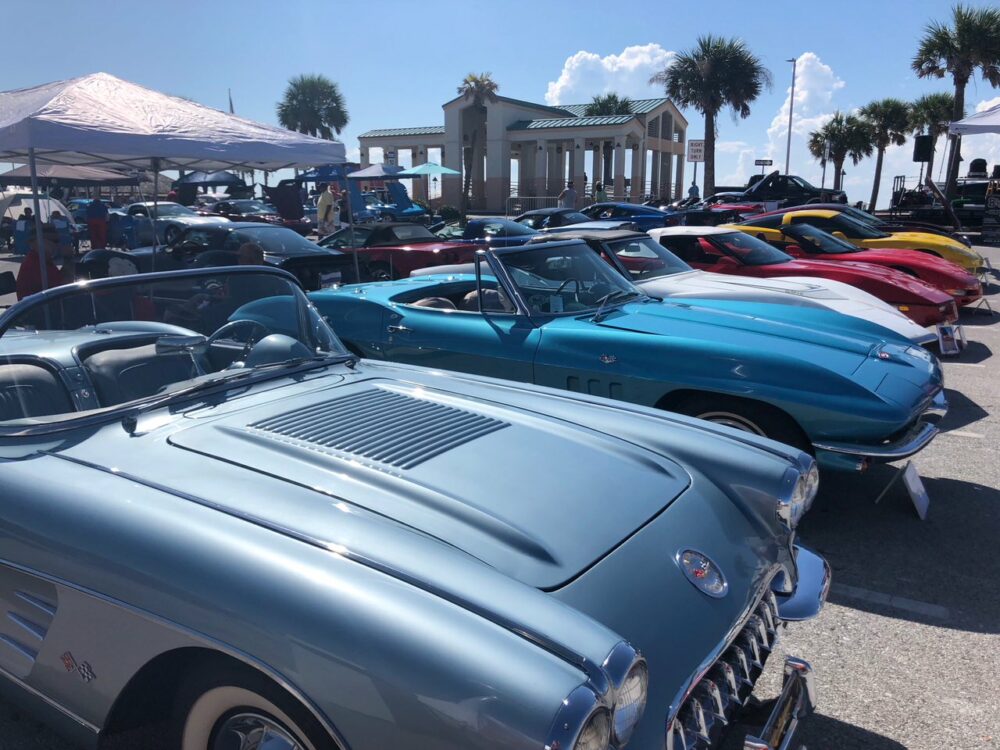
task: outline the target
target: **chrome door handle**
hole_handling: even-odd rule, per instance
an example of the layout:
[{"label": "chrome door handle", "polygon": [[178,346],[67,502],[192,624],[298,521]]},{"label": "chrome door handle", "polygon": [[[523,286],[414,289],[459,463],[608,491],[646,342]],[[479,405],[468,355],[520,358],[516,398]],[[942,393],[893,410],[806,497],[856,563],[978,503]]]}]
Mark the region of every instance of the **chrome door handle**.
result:
[{"label": "chrome door handle", "polygon": [[404,325],[388,325],[386,329],[388,333],[408,333],[414,330]]}]

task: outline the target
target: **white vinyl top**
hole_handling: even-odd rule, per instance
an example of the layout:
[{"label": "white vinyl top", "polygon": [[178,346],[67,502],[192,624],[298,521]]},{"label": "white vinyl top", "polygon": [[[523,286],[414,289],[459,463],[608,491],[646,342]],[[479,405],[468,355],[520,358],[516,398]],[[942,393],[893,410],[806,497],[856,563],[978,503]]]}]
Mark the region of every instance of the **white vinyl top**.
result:
[{"label": "white vinyl top", "polygon": [[738,230],[730,228],[707,226],[676,226],[673,227],[658,228],[647,231],[650,236],[656,238],[663,236],[677,235],[684,236],[701,236],[727,234]]},{"label": "white vinyl top", "polygon": [[160,169],[211,170],[236,167],[270,170],[345,162],[345,148],[343,143],[321,139],[232,115],[188,100],[158,92],[105,73],[98,73],[77,78],[40,85],[32,88],[0,92],[0,161],[27,163],[28,148],[34,147],[38,164],[63,164],[109,167],[122,169],[149,168],[151,158],[160,158]]}]

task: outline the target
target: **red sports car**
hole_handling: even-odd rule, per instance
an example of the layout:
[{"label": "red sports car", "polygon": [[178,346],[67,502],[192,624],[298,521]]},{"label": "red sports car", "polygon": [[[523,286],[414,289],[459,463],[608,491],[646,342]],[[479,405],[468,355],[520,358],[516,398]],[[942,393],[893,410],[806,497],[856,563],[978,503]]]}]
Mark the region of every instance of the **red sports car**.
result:
[{"label": "red sports car", "polygon": [[344,228],[319,240],[318,244],[323,247],[344,252],[358,252],[361,266],[367,269],[369,277],[376,280],[388,280],[408,277],[413,270],[441,265],[468,263],[475,259],[475,252],[483,246],[467,242],[444,241],[422,225],[413,223],[376,223],[353,226],[353,237],[351,228]]},{"label": "red sports car", "polygon": [[958,265],[939,257],[919,251],[895,248],[864,249],[858,247],[808,223],[783,225],[780,230],[739,225],[743,231],[750,232],[796,258],[810,258],[826,261],[845,261],[853,263],[869,263],[897,270],[919,279],[949,294],[960,307],[982,298],[982,285],[978,278]]},{"label": "red sports car", "polygon": [[693,267],[712,272],[765,278],[778,277],[817,277],[838,281],[857,287],[894,306],[922,327],[958,319],[957,307],[951,296],[935,287],[895,269],[879,267],[873,264],[804,259],[796,259],[746,232],[753,231],[753,226],[728,227],[734,231],[701,236],[685,235],[664,235],[658,238],[659,242]]},{"label": "red sports car", "polygon": [[221,216],[234,221],[267,223],[286,227],[303,236],[307,236],[312,230],[312,224],[304,219],[284,219],[276,208],[260,200],[252,199],[229,199],[219,201],[208,207],[198,210],[201,215],[212,216]]}]

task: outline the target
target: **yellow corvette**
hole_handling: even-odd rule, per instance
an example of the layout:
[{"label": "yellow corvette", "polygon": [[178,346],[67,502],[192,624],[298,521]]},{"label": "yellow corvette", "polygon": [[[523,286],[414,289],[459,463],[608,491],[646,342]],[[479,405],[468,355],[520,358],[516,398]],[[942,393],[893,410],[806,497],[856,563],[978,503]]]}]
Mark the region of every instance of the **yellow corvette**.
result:
[{"label": "yellow corvette", "polygon": [[762,215],[745,221],[740,225],[779,230],[783,225],[808,223],[860,248],[869,249],[893,248],[914,250],[932,254],[952,262],[972,273],[977,273],[985,264],[983,257],[977,252],[963,244],[946,236],[915,231],[901,232],[884,232],[857,220],[843,212],[826,209],[804,209],[785,211]]}]

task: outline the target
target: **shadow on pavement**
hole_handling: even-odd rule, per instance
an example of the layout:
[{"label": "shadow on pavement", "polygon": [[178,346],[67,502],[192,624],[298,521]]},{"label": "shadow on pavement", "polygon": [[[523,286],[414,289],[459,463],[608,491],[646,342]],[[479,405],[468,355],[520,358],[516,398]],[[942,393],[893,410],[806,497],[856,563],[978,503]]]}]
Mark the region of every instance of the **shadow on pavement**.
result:
[{"label": "shadow on pavement", "polygon": [[801,743],[815,750],[826,748],[840,750],[906,750],[906,746],[894,740],[848,723],[817,713],[809,717],[802,725],[796,739]]},{"label": "shadow on pavement", "polygon": [[901,480],[894,483],[877,506],[873,501],[894,476],[894,467],[880,466],[863,475],[824,475],[821,494],[800,528],[800,540],[825,556],[834,571],[830,600],[840,605],[934,626],[986,633],[1000,633],[1000,556],[996,551],[1000,535],[1000,490],[951,478],[923,479],[932,504],[926,522],[918,518]]},{"label": "shadow on pavement", "polygon": [[960,392],[952,389],[945,389],[946,395],[949,404],[948,413],[939,425],[942,431],[959,430],[989,416],[989,412],[982,408],[979,404]]}]

